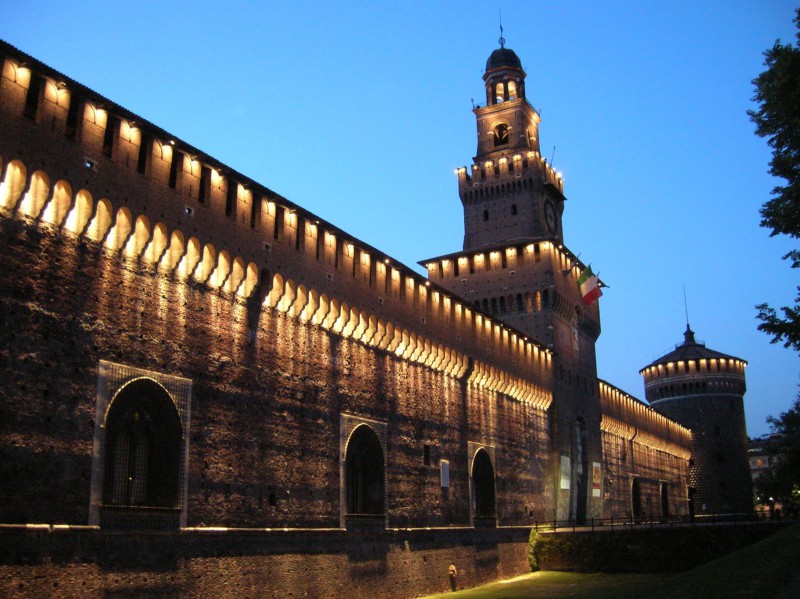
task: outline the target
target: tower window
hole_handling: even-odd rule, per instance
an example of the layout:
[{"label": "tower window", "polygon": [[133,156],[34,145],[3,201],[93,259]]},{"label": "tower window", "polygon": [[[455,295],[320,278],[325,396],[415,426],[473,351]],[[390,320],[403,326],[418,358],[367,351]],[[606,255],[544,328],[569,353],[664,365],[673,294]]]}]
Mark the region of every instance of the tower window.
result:
[{"label": "tower window", "polygon": [[229,180],[228,183],[228,187],[226,199],[225,213],[227,217],[233,215],[234,211],[235,204],[237,199],[238,185],[235,181]]},{"label": "tower window", "polygon": [[171,159],[169,178],[168,184],[170,188],[175,189],[178,187],[179,177],[182,171],[183,163],[183,154],[177,150],[173,150],[172,161]]},{"label": "tower window", "polygon": [[511,214],[512,216],[516,216],[518,213],[517,205],[516,204],[512,204],[511,209]]},{"label": "tower window", "polygon": [[503,102],[504,100],[504,93],[503,84],[501,83],[497,83],[495,87],[495,99],[498,104]]},{"label": "tower window", "polygon": [[70,99],[69,109],[67,114],[65,134],[68,139],[75,139],[77,133],[80,113],[79,109],[83,107],[82,103],[74,94]]},{"label": "tower window", "polygon": [[211,175],[211,171],[210,167],[203,165],[201,168],[201,172],[198,195],[198,202],[203,203],[210,198]]},{"label": "tower window", "polygon": [[41,86],[41,78],[33,74],[30,76],[30,81],[25,100],[24,115],[27,119],[36,120],[38,111]]},{"label": "tower window", "polygon": [[517,96],[516,82],[512,81],[508,81],[508,88],[509,100],[514,100],[518,97]]},{"label": "tower window", "polygon": [[494,130],[494,146],[496,147],[504,145],[507,145],[509,140],[508,135],[508,125],[501,123],[496,126]]},{"label": "tower window", "polygon": [[114,146],[115,138],[118,132],[119,120],[116,116],[109,116],[104,134],[103,145],[102,151],[105,156],[112,157]]},{"label": "tower window", "polygon": [[489,220],[489,214],[488,210],[484,210],[483,213],[483,221],[485,222]]},{"label": "tower window", "polygon": [[142,132],[141,136],[137,162],[137,171],[142,174],[146,173],[150,161],[150,157],[152,153],[151,139],[148,135]]}]

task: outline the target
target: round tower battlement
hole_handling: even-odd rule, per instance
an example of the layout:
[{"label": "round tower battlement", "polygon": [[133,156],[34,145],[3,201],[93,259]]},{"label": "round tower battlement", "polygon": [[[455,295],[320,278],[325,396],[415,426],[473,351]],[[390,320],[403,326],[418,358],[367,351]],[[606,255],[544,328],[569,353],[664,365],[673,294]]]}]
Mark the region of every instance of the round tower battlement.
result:
[{"label": "round tower battlement", "polygon": [[705,344],[695,340],[694,333],[688,326],[684,336],[684,343],[677,345],[673,351],[640,370],[640,374],[644,377],[646,398],[654,407],[663,402],[688,397],[728,395],[743,396],[746,390],[745,371],[746,361],[706,348]]}]

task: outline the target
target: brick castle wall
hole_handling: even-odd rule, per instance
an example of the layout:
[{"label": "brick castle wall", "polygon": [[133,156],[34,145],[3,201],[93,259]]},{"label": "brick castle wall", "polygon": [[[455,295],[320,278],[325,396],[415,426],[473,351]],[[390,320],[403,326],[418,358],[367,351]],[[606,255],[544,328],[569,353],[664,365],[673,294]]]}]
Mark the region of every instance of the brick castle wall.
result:
[{"label": "brick castle wall", "polygon": [[[403,360],[269,310],[260,310],[254,335],[247,303],[158,275],[138,263],[112,256],[96,245],[7,218],[0,219],[0,240],[5,267],[0,271],[1,341],[4,376],[0,382],[3,450],[0,521],[86,524],[98,362],[101,358],[193,380],[189,472],[188,524],[223,526],[337,526],[339,522],[339,414],[347,413],[384,421],[388,426],[387,474],[389,526],[469,525],[468,440],[496,447],[497,510],[502,524],[525,524],[545,510],[547,415],[531,406]],[[440,459],[450,460],[451,487],[446,495],[438,483]],[[430,446],[430,465],[423,464],[424,444]]]}]

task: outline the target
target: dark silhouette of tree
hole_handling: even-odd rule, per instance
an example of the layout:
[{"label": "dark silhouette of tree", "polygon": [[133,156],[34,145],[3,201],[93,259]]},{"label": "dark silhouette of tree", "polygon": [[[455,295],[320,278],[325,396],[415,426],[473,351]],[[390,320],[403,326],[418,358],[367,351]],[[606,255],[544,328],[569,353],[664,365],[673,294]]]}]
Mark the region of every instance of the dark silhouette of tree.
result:
[{"label": "dark silhouette of tree", "polygon": [[[772,191],[772,198],[764,203],[761,209],[761,226],[771,229],[771,236],[782,234],[800,240],[800,9],[798,7],[794,21],[798,28],[796,45],[782,44],[778,39],[773,47],[764,53],[766,70],[753,80],[756,90],[753,100],[759,104],[758,110],[751,110],[747,113],[756,125],[756,135],[767,138],[769,146],[773,149],[769,172],[774,176],[785,180],[786,184],[776,186]],[[782,342],[785,346],[800,351],[800,286],[793,306],[780,307],[780,313],[765,303],[756,306],[760,323],[758,329],[772,336],[772,343]],[[800,268],[800,250],[793,249],[782,258],[790,261],[792,268]]]},{"label": "dark silhouette of tree", "polygon": [[796,511],[800,504],[800,391],[792,407],[778,417],[769,417],[767,421],[775,435],[770,438],[766,447],[767,451],[770,456],[770,470],[760,476],[756,481],[756,488],[759,495],[765,498],[772,497],[783,502],[784,506]]}]

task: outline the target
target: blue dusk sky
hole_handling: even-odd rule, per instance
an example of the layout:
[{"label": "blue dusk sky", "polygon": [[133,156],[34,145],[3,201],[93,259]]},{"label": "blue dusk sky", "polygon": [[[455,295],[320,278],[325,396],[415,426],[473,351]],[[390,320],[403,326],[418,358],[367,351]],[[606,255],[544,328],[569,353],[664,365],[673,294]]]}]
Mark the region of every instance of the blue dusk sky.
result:
[{"label": "blue dusk sky", "polygon": [[644,391],[639,369],[683,341],[685,285],[690,325],[709,347],[747,360],[746,418],[750,436],[767,434],[766,416],[788,410],[798,390],[800,367],[797,353],[774,344],[757,329],[755,304],[788,305],[794,297],[799,278],[780,257],[793,247],[788,238],[772,238],[759,224],[759,209],[777,182],[767,174],[770,150],[746,116],[753,93],[752,79],[763,70],[763,52],[778,39],[795,43],[794,2],[777,0],[631,2],[361,2],[355,3],[293,2],[73,2],[0,0],[0,37],[28,53],[417,270],[416,261],[462,249],[463,216],[454,168],[471,164],[476,148],[476,129],[471,100],[484,104],[482,76],[488,55],[498,46],[500,7],[508,47],[518,54],[527,73],[527,98],[540,111],[542,152],[565,176],[564,243],[610,285],[601,299],[602,334],[597,344],[598,376],[643,399]]}]

